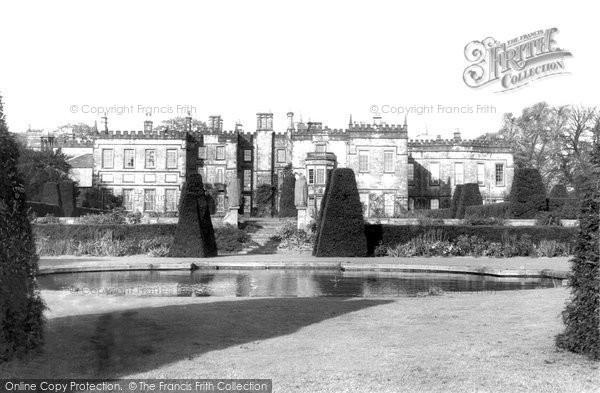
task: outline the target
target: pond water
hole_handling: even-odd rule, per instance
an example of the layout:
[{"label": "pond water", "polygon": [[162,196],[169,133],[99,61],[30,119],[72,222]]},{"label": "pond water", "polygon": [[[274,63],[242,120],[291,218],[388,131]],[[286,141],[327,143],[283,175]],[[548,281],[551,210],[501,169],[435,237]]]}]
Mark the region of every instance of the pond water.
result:
[{"label": "pond water", "polygon": [[99,272],[45,275],[37,278],[41,290],[66,291],[81,295],[134,296],[166,297],[175,296],[260,297],[321,297],[328,296],[351,297],[388,297],[413,296],[443,292],[470,292],[533,289],[560,286],[561,280],[542,278],[504,278],[464,274],[426,273],[348,272],[321,270],[198,270],[194,271],[135,271]]}]

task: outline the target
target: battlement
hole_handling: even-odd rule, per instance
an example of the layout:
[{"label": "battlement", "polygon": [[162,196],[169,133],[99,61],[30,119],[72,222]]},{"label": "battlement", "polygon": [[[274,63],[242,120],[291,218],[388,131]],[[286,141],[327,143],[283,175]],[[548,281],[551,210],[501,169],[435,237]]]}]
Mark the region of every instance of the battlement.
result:
[{"label": "battlement", "polygon": [[91,147],[93,146],[93,140],[74,140],[70,139],[68,140],[64,140],[59,138],[54,141],[54,147],[65,148]]},{"label": "battlement", "polygon": [[484,148],[502,150],[510,150],[510,145],[506,141],[478,139],[434,139],[420,140],[418,139],[414,140],[412,139],[408,141],[408,147],[415,149],[444,148],[455,147],[453,146],[468,148]]},{"label": "battlement", "polygon": [[94,139],[142,139],[146,140],[153,139],[175,139],[184,140],[188,138],[188,133],[181,131],[154,131],[150,132],[138,131],[126,131],[116,130],[118,131],[99,132],[92,135]]}]

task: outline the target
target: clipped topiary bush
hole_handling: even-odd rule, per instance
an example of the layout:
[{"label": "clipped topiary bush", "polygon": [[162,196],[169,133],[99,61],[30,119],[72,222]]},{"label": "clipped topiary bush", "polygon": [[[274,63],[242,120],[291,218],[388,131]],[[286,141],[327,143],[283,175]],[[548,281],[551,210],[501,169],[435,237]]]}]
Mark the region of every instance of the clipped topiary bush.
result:
[{"label": "clipped topiary bush", "polygon": [[59,187],[61,206],[64,217],[74,217],[76,212],[75,187],[73,181],[63,181],[59,183]]},{"label": "clipped topiary bush", "polygon": [[17,172],[17,164],[19,153],[17,144],[9,133],[4,120],[2,102],[0,97],[0,168],[0,245],[0,315],[0,361],[9,360],[41,345],[43,341],[43,328],[44,322],[43,313],[44,305],[37,290],[35,278],[38,267],[38,258],[35,251],[35,244],[27,214],[26,199],[23,183]]},{"label": "clipped topiary bush", "polygon": [[279,217],[290,217],[297,218],[297,210],[294,202],[295,188],[296,180],[294,174],[290,171],[288,171],[285,176],[283,181],[281,197],[280,202],[280,206]]},{"label": "clipped topiary bush", "polygon": [[460,184],[455,186],[454,194],[453,194],[451,202],[452,216],[452,218],[458,218],[457,215],[458,208],[462,192],[463,186],[464,185]]},{"label": "clipped topiary bush", "polygon": [[596,167],[595,178],[589,181],[584,189],[580,218],[580,224],[575,252],[575,256],[572,261],[569,283],[571,290],[571,298],[562,315],[566,328],[564,332],[557,336],[556,341],[557,346],[574,352],[585,354],[593,359],[600,360],[600,255],[599,251],[600,237],[600,186],[598,182],[600,175],[600,145],[596,144],[593,157],[593,162]]},{"label": "clipped topiary bush", "polygon": [[483,203],[482,197],[477,183],[468,183],[463,185],[455,217],[461,219],[465,217],[465,212],[467,207],[471,206],[475,206],[482,205]]},{"label": "clipped topiary bush", "polygon": [[318,257],[337,256],[344,256],[349,257],[366,255],[367,249],[363,215],[354,173],[350,168],[337,168],[331,173],[324,199],[316,241],[316,245],[314,255]]},{"label": "clipped topiary bush", "polygon": [[533,168],[516,168],[509,198],[510,204],[510,218],[530,219],[535,217],[538,212],[545,209],[546,201],[545,188],[540,174],[538,170]]},{"label": "clipped topiary bush", "polygon": [[43,187],[42,198],[42,203],[53,205],[61,206],[59,187],[58,183],[54,182],[46,182]]},{"label": "clipped topiary bush", "polygon": [[182,191],[179,207],[179,219],[173,243],[169,252],[169,256],[174,257],[212,257],[217,255],[217,249],[214,232],[210,215],[209,207],[202,182],[202,177],[198,174],[190,174],[187,179]]}]

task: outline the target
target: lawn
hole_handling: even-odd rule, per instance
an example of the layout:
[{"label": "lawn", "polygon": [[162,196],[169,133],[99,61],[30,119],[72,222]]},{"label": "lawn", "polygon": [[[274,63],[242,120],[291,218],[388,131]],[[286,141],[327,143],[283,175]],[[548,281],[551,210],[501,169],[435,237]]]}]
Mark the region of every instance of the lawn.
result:
[{"label": "lawn", "polygon": [[581,356],[556,350],[553,337],[562,330],[560,313],[568,296],[567,288],[533,290],[450,294],[435,296],[387,299],[297,298],[158,298],[90,296],[44,291],[43,295],[48,305],[47,343],[41,353],[0,366],[0,374],[7,377],[232,378],[271,378],[275,392],[520,392],[597,392],[600,388],[600,365]]}]

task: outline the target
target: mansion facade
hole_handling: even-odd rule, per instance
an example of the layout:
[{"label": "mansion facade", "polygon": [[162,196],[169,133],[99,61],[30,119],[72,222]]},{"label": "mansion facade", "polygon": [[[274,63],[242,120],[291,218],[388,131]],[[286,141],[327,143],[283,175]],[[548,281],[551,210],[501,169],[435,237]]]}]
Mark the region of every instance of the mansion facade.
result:
[{"label": "mansion facade", "polygon": [[309,189],[309,210],[314,214],[320,205],[329,171],[337,167],[353,168],[366,217],[393,217],[414,209],[435,209],[448,207],[456,184],[478,183],[485,203],[502,202],[508,194],[513,175],[513,154],[507,144],[478,140],[463,140],[457,131],[452,139],[408,140],[408,125],[387,125],[377,118],[370,124],[350,122],[345,129],[331,129],[318,122],[295,122],[293,113],[288,112],[286,127],[274,127],[272,113],[258,113],[255,131],[245,131],[238,123],[234,130],[223,130],[221,116],[211,116],[206,127],[192,129],[192,117],[186,117],[185,130],[154,131],[152,121],[146,120],[143,131],[110,131],[105,117],[99,130],[93,135],[92,142],[80,143],[66,141],[42,140],[41,146],[59,148],[73,159],[73,163],[85,163],[92,168],[73,168],[75,173],[89,173],[92,179],[74,178],[79,181],[123,197],[125,209],[133,211],[163,213],[176,212],[180,194],[187,175],[193,172],[200,173],[204,181],[216,196],[217,212],[224,212],[228,206],[226,185],[236,177],[241,181],[242,203],[239,213],[252,214],[257,210],[256,191],[260,185],[269,185],[275,192],[273,207],[276,212],[284,171],[291,169],[298,176],[302,174],[306,177]]}]

